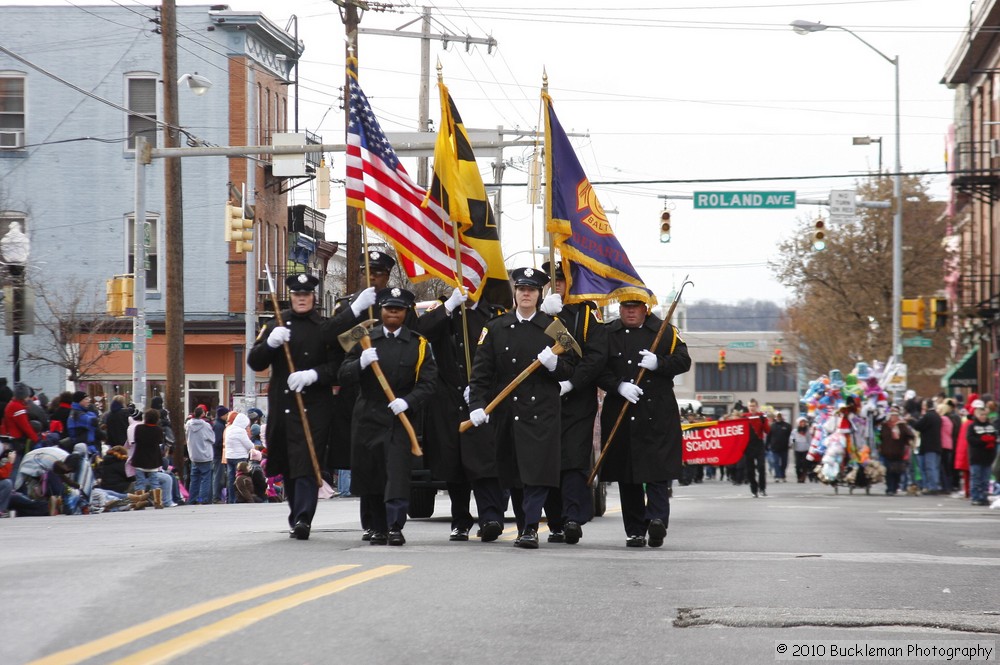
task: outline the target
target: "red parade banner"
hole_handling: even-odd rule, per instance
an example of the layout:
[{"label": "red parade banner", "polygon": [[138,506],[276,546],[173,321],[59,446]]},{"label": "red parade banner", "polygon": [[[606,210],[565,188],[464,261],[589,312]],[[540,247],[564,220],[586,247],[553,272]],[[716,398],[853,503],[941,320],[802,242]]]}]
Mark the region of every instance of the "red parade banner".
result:
[{"label": "red parade banner", "polygon": [[685,464],[699,465],[726,466],[739,462],[748,443],[750,427],[748,418],[730,420],[716,421],[682,425],[683,446],[682,451],[682,459]]}]

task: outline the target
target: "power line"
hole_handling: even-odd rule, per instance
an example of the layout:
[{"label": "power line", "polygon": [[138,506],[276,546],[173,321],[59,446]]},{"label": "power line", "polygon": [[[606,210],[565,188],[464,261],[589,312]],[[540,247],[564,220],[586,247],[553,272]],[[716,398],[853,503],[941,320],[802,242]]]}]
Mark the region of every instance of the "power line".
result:
[{"label": "power line", "polygon": [[[591,185],[634,185],[657,184],[690,184],[713,183],[782,181],[851,178],[857,178],[866,174],[854,173],[845,173],[843,174],[809,175],[799,176],[779,176],[728,178],[676,179],[615,180],[611,181],[591,181]],[[907,171],[899,172],[900,177],[915,176],[977,174],[992,173],[992,170],[982,171],[944,170],[942,171]],[[491,184],[491,187],[499,186],[504,187],[523,187],[528,184],[524,182],[506,182],[497,184]],[[875,175],[881,177],[888,177],[896,175],[895,173],[888,172]]]}]

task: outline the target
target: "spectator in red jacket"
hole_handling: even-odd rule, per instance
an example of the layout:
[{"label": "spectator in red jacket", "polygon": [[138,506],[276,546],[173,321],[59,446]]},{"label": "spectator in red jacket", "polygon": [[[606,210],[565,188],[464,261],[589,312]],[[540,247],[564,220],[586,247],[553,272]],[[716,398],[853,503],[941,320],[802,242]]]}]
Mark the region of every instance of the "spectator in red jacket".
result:
[{"label": "spectator in red jacket", "polygon": [[39,439],[39,434],[31,424],[28,414],[27,401],[30,395],[30,389],[26,384],[17,383],[14,388],[12,398],[5,407],[0,431],[10,437],[14,445],[14,450],[18,451],[18,457],[14,464],[13,474],[16,474],[20,461]]}]

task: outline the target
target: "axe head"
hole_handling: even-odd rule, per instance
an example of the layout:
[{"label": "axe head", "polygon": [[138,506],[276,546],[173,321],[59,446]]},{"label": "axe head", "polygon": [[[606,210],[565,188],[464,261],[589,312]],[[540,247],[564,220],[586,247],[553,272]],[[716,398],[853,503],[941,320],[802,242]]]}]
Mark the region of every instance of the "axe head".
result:
[{"label": "axe head", "polygon": [[545,333],[549,336],[564,349],[572,349],[576,353],[578,357],[582,357],[582,350],[571,334],[558,318],[554,318],[552,323],[546,328]]},{"label": "axe head", "polygon": [[370,319],[356,325],[349,330],[339,335],[338,340],[344,350],[349,352],[364,337],[368,336],[372,327],[379,322],[375,319]]}]

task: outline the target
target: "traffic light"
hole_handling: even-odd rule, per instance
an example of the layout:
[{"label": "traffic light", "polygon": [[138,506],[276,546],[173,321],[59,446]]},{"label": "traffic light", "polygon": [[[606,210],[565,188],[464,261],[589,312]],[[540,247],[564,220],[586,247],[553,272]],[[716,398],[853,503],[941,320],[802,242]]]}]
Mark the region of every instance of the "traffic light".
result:
[{"label": "traffic light", "polygon": [[783,365],[783,358],[781,349],[775,349],[772,355],[771,361],[771,365],[776,367]]},{"label": "traffic light", "polygon": [[241,253],[245,251],[252,251],[253,247],[253,220],[245,218],[242,206],[237,206],[227,203],[225,217],[225,241],[230,241],[235,243],[235,248],[237,253]]},{"label": "traffic light", "polygon": [[669,243],[671,239],[671,215],[669,211],[664,210],[661,214],[660,233],[660,243]]},{"label": "traffic light", "polygon": [[902,329],[920,331],[926,329],[926,306],[923,298],[904,299],[901,300],[901,320],[900,325]]},{"label": "traffic light", "polygon": [[930,328],[936,330],[947,327],[948,317],[948,302],[946,298],[937,297],[933,297],[929,299],[930,301]]},{"label": "traffic light", "polygon": [[723,372],[726,368],[726,350],[720,350],[719,352],[718,365],[718,369]]},{"label": "traffic light", "polygon": [[128,310],[134,308],[134,277],[131,275],[116,275],[112,279],[106,280],[106,292],[107,296],[106,305],[106,311],[109,316],[118,317],[125,316],[129,314]]},{"label": "traffic light", "polygon": [[821,251],[825,249],[826,245],[826,233],[824,220],[818,219],[815,223],[815,230],[813,236],[813,249],[816,251]]}]

